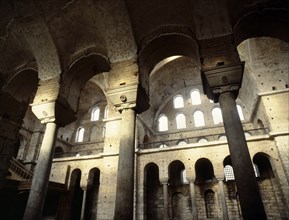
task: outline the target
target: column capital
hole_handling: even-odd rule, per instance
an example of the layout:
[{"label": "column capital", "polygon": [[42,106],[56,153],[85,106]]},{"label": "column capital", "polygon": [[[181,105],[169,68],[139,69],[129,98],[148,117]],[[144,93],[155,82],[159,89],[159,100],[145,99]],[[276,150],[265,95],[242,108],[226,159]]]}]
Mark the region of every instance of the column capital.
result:
[{"label": "column capital", "polygon": [[223,177],[218,176],[220,177],[216,176],[217,181],[224,181],[224,177]]},{"label": "column capital", "polygon": [[204,92],[208,97],[210,99],[214,100],[214,102],[218,102],[220,94],[226,92],[232,92],[235,96],[235,98],[237,98],[242,82],[244,67],[244,63],[246,62],[237,62],[239,63],[218,66],[213,68],[203,69],[201,74]]},{"label": "column capital", "polygon": [[56,100],[51,100],[46,102],[40,103],[32,103],[31,105],[32,111],[35,115],[41,122],[42,123],[55,122],[56,118],[55,114],[55,110]]},{"label": "column capital", "polygon": [[53,122],[61,126],[64,126],[72,122],[76,119],[75,112],[73,111],[68,107],[61,101],[57,99],[51,99],[53,100],[49,100],[30,104],[32,109],[32,111],[35,115],[41,122],[42,123],[46,123]]},{"label": "column capital", "polygon": [[167,185],[168,183],[168,178],[160,178],[160,183],[163,185]]},{"label": "column capital", "polygon": [[135,110],[136,104],[134,103],[124,103],[124,104],[116,106],[114,106],[114,109],[119,112],[122,113],[124,111],[126,111],[130,109]]},{"label": "column capital", "polygon": [[125,109],[134,109],[137,113],[141,113],[149,107],[148,102],[148,100],[139,98],[142,97],[142,91],[143,91],[139,86],[138,84],[134,83],[132,84],[127,84],[118,86],[120,87],[114,88],[109,88],[107,92],[107,96],[108,98],[112,103],[117,111],[121,112]]}]

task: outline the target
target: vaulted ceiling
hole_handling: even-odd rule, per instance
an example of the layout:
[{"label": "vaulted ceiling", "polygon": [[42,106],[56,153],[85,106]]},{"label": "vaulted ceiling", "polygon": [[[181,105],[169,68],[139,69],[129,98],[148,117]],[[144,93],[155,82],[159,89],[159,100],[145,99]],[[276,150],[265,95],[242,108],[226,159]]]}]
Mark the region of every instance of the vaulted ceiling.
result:
[{"label": "vaulted ceiling", "polygon": [[[188,85],[200,84],[199,72],[202,67],[215,64],[219,60],[215,57],[229,56],[224,51],[236,51],[236,46],[244,40],[252,37],[265,36],[275,37],[289,42],[289,0],[221,0],[217,1],[203,0],[143,0],[40,0],[10,1],[0,0],[0,48],[1,56],[0,60],[1,86],[9,81],[21,70],[32,69],[38,72],[38,79],[48,79],[66,72],[77,61],[89,54],[98,54],[107,58],[111,65],[135,58],[139,68],[140,80],[143,85],[149,84],[148,88],[150,96],[151,116],[166,98]],[[91,79],[90,83],[96,83],[104,92],[109,83],[106,71]],[[164,58],[181,54],[181,56],[154,69]]]}]

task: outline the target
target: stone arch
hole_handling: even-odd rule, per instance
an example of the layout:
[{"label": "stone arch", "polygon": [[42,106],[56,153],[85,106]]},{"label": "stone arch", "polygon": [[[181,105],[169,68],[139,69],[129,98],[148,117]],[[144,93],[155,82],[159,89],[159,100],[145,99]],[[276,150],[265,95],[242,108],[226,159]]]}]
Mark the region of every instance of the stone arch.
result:
[{"label": "stone arch", "polygon": [[100,179],[100,173],[101,175],[100,169],[96,168],[92,168],[89,172],[88,176],[86,201],[85,205],[86,204],[84,212],[84,218],[87,219],[97,219],[97,209],[99,193]]},{"label": "stone arch", "polygon": [[63,79],[61,91],[61,96],[66,99],[74,111],[76,111],[78,106],[79,102],[80,93],[83,88],[89,79],[99,73],[109,71],[110,67],[108,59],[102,55],[93,53],[94,54],[89,54],[81,57],[73,63],[70,66],[63,76]]},{"label": "stone arch", "polygon": [[232,164],[230,155],[229,155],[223,160],[224,174],[225,181],[234,180],[235,180]]},{"label": "stone arch", "polygon": [[182,177],[181,173],[185,168],[184,164],[180,161],[179,160],[175,160],[170,163],[168,168],[169,170],[169,183],[171,186],[174,185],[181,185],[182,183]]},{"label": "stone arch", "polygon": [[161,198],[163,194],[162,189],[159,178],[159,169],[158,165],[152,162],[146,165],[144,169],[144,215],[145,219],[149,220],[152,219],[162,219],[162,211],[160,207],[161,207],[162,202]]},{"label": "stone arch", "polygon": [[196,180],[195,182],[199,184],[201,184],[207,182],[212,182],[215,178],[213,166],[210,160],[206,158],[201,158],[197,160],[195,164]]},{"label": "stone arch", "polygon": [[13,75],[8,78],[6,83],[3,86],[3,90],[16,99],[17,101],[22,102],[27,104],[30,103],[34,96],[37,89],[38,83],[38,74],[36,70],[29,68],[19,71]]},{"label": "stone arch", "polygon": [[[61,64],[59,57],[58,50],[50,31],[42,17],[36,15],[35,19],[32,22],[22,26],[22,29],[25,37],[32,50],[36,60],[38,68],[39,78],[44,81],[55,78],[55,77],[59,77],[62,71]],[[31,6],[37,8],[36,5]]]},{"label": "stone arch", "polygon": [[224,172],[224,186],[226,190],[227,197],[228,195],[228,200],[225,202],[228,204],[227,207],[228,211],[229,219],[237,219],[241,217],[241,213],[239,200],[237,191],[237,187],[235,182],[235,178],[230,155],[228,155],[224,158],[223,162]]},{"label": "stone arch", "polygon": [[286,42],[289,42],[288,38],[289,34],[288,26],[289,18],[289,13],[288,9],[276,8],[264,8],[257,11],[253,11],[247,14],[240,18],[235,24],[233,28],[233,33],[236,46],[243,41],[250,38],[257,37],[267,36],[280,39]]},{"label": "stone arch", "polygon": [[75,168],[71,173],[70,175],[70,179],[68,187],[68,191],[64,199],[60,202],[59,206],[64,208],[63,209],[62,211],[63,219],[80,219],[82,202],[83,196],[83,191],[80,186],[82,172],[79,168]]},{"label": "stone arch", "polygon": [[140,81],[141,85],[145,90],[148,95],[149,89],[149,76],[151,72],[156,65],[158,63],[166,58],[171,56],[178,55],[190,57],[194,60],[199,61],[198,46],[196,40],[191,36],[187,34],[173,33],[168,33],[164,34],[161,34],[157,36],[152,37],[141,49],[139,55]]},{"label": "stone arch", "polygon": [[274,175],[272,167],[270,160],[270,156],[265,153],[261,152],[254,154],[253,160],[254,164],[256,164],[258,168],[260,174],[260,178],[264,179],[274,177]]},{"label": "stone arch", "polygon": [[4,83],[3,87],[1,87],[0,98],[1,107],[0,112],[1,117],[0,122],[0,126],[1,132],[9,134],[9,138],[5,138],[4,136],[0,137],[0,167],[2,167],[0,174],[0,182],[6,174],[9,166],[9,161],[11,157],[16,157],[18,153],[20,146],[20,142],[19,135],[23,119],[27,111],[29,102],[33,97],[35,91],[36,91],[38,80],[38,76],[36,71],[32,69],[25,69],[14,74],[9,77]]},{"label": "stone arch", "polygon": [[253,159],[253,163],[257,166],[259,172],[258,183],[260,190],[261,195],[266,213],[272,213],[272,218],[277,219],[285,219],[288,217],[286,212],[287,208],[286,204],[285,199],[282,192],[279,181],[275,177],[275,175],[272,166],[271,159],[269,155],[263,152],[259,152],[254,155]]},{"label": "stone arch", "polygon": [[172,203],[168,206],[171,207],[170,213],[171,213],[173,219],[187,219],[191,218],[192,210],[190,192],[190,188],[187,179],[184,182],[184,177],[186,171],[185,166],[180,160],[175,160],[170,163],[168,168],[169,174],[169,179],[168,186],[170,198],[169,203]]}]

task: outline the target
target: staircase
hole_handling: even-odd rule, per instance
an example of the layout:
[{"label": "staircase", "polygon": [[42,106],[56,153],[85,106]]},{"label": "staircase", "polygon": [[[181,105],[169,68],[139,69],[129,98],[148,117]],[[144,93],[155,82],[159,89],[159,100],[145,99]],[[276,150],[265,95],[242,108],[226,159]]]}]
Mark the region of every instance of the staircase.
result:
[{"label": "staircase", "polygon": [[25,168],[24,165],[17,160],[13,157],[11,157],[10,162],[9,172],[12,174],[8,177],[7,177],[8,179],[19,180],[31,180],[33,177],[33,173]]}]

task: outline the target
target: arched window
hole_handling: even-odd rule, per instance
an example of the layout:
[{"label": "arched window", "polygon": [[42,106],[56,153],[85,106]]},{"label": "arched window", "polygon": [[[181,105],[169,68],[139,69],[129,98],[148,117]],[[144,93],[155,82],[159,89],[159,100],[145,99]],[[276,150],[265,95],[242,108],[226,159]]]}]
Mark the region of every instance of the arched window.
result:
[{"label": "arched window", "polygon": [[201,103],[201,99],[199,90],[195,89],[193,91],[192,89],[190,96],[191,94],[192,105],[200,105]]},{"label": "arched window", "polygon": [[213,166],[211,162],[211,161],[206,158],[199,158],[195,164],[196,179],[194,183],[201,184],[208,182],[212,182],[215,178],[214,173]]},{"label": "arched window", "polygon": [[227,139],[226,135],[221,135],[220,137],[219,135],[219,140],[227,140]]},{"label": "arched window", "polygon": [[235,180],[233,169],[234,168],[230,165],[226,165],[224,168],[224,172],[225,178],[226,181],[233,180]]},{"label": "arched window", "polygon": [[186,119],[184,114],[183,113],[179,113],[178,115],[177,113],[176,119],[176,123],[177,129],[182,129],[186,128]]},{"label": "arched window", "polygon": [[169,186],[175,186],[183,184],[183,170],[185,170],[185,166],[184,165],[181,161],[177,160],[175,160],[169,164],[168,170],[169,178]]},{"label": "arched window", "polygon": [[244,117],[241,106],[239,105],[237,105],[237,110],[241,121],[244,120]]},{"label": "arched window", "polygon": [[257,153],[253,158],[253,163],[256,164],[256,167],[254,168],[258,167],[259,177],[263,179],[274,177],[274,173],[269,159],[269,156],[264,153]]},{"label": "arched window", "polygon": [[166,144],[162,144],[158,147],[161,148],[166,148],[168,146]]},{"label": "arched window", "polygon": [[91,116],[91,121],[98,121],[99,119],[100,114],[100,110],[99,107],[95,107],[92,111]]},{"label": "arched window", "polygon": [[78,128],[78,129],[76,133],[76,142],[83,142],[84,135],[85,129],[82,127]]},{"label": "arched window", "polygon": [[198,143],[204,143],[208,142],[208,140],[204,138],[200,138],[198,141]]},{"label": "arched window", "polygon": [[187,142],[183,140],[178,142],[178,146],[187,145]]},{"label": "arched window", "polygon": [[104,112],[104,118],[107,119],[108,117],[108,106],[106,106]]},{"label": "arched window", "polygon": [[204,115],[202,111],[196,111],[194,114],[194,122],[196,127],[205,126]]},{"label": "arched window", "polygon": [[189,183],[187,179],[186,170],[185,169],[181,171],[181,178],[182,184],[188,184]]},{"label": "arched window", "polygon": [[158,125],[159,131],[167,131],[168,129],[168,119],[165,115],[161,115],[158,120]]},{"label": "arched window", "polygon": [[182,96],[180,95],[176,95],[174,98],[173,102],[175,110],[176,109],[185,107],[184,106],[184,101]]},{"label": "arched window", "polygon": [[213,109],[212,112],[212,113],[214,124],[218,124],[223,122],[222,113],[220,108],[218,107],[217,107]]}]

